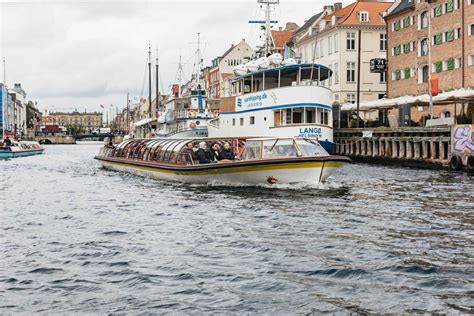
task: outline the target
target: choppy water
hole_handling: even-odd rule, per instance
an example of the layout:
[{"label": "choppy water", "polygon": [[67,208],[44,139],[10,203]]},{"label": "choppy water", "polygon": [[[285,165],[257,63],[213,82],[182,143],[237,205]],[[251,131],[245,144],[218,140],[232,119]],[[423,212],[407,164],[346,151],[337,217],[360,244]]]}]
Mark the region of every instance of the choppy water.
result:
[{"label": "choppy water", "polygon": [[270,314],[325,313],[438,312],[465,313],[474,311],[474,178],[462,173],[364,165],[347,166],[326,185],[319,188],[280,189],[192,186],[163,182],[102,170],[92,158],[98,150],[98,145],[47,146],[46,155],[0,161],[0,314],[35,313],[61,314],[74,313],[263,313]]}]

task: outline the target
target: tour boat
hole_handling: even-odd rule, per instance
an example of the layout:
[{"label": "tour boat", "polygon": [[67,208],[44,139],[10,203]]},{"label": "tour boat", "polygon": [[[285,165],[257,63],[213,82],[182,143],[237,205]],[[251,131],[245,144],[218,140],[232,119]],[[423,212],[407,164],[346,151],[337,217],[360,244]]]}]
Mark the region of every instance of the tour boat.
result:
[{"label": "tour boat", "polygon": [[30,141],[22,141],[15,143],[11,146],[0,146],[0,159],[6,159],[11,158],[28,156],[35,155],[43,153],[44,149],[38,142]]},{"label": "tour boat", "polygon": [[[324,83],[332,74],[331,70],[323,65],[315,64],[301,64],[282,61],[282,66],[268,68],[238,76],[231,81],[231,96],[221,98],[220,111],[219,117],[208,122],[208,131],[209,137],[299,137],[316,139],[329,153],[333,152],[332,92]],[[239,67],[238,74],[242,73]]]},{"label": "tour boat", "polygon": [[[331,156],[315,139],[297,138],[270,138],[253,138],[249,139],[239,138],[161,139],[136,139],[124,141],[116,146],[104,146],[96,157],[102,167],[111,170],[124,172],[157,179],[199,184],[250,185],[260,185],[289,184],[300,183],[313,185],[323,182],[340,167],[352,161],[348,158],[343,156]],[[226,142],[232,145],[233,152],[238,155],[235,160],[223,160],[213,163],[199,164],[185,146],[190,142],[195,146],[201,142],[206,142],[209,148],[215,143],[222,145]]]}]

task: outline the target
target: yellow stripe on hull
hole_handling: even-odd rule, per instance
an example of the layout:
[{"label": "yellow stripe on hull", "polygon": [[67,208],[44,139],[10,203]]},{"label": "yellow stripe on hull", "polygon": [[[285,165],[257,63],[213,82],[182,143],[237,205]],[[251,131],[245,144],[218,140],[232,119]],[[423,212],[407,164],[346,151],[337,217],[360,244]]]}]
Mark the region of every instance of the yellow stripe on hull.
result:
[{"label": "yellow stripe on hull", "polygon": [[214,169],[198,170],[172,170],[146,166],[107,160],[104,162],[116,165],[145,171],[181,175],[210,175],[234,173],[264,171],[286,169],[315,168],[322,168],[324,163],[324,168],[338,168],[345,164],[344,162],[335,161],[319,162],[321,161],[313,162],[283,163],[249,166],[238,166]]}]

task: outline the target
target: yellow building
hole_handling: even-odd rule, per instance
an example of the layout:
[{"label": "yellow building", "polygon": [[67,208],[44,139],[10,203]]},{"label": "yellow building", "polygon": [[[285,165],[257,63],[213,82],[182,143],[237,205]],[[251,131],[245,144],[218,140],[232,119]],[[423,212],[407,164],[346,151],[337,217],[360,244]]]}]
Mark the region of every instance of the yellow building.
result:
[{"label": "yellow building", "polygon": [[71,113],[63,112],[56,112],[50,113],[44,116],[43,124],[48,125],[54,125],[65,126],[70,131],[78,133],[90,133],[96,129],[102,127],[103,121],[103,114],[99,112],[85,112],[81,113],[76,110]]}]

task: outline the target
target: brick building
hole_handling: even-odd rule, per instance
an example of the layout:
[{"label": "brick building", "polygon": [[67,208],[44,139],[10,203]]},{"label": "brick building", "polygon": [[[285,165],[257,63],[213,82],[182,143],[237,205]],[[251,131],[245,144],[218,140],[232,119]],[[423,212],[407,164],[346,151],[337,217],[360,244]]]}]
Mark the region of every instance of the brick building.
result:
[{"label": "brick building", "polygon": [[[439,89],[441,93],[463,88],[474,88],[474,0],[443,0],[431,1],[409,0],[398,0],[389,10],[385,18],[387,24],[388,64],[388,98],[394,98],[407,95],[416,96],[428,93],[428,83],[430,76],[439,78]],[[434,118],[453,115],[454,105],[434,106]],[[424,106],[410,109],[413,122],[428,114],[428,108]],[[457,112],[461,111],[461,107],[457,106]]]}]

